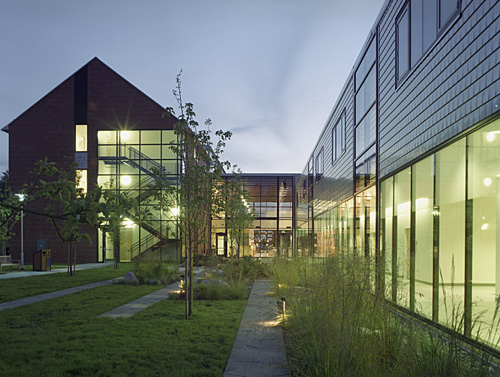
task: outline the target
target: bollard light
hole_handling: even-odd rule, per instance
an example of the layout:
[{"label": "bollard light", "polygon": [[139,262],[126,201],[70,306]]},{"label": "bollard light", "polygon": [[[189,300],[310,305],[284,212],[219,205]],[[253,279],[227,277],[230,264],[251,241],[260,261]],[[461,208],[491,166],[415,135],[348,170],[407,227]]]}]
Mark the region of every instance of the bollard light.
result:
[{"label": "bollard light", "polygon": [[282,305],[283,315],[284,317],[286,314],[286,300],[285,296],[281,296]]},{"label": "bollard light", "polygon": [[180,286],[180,291],[182,292],[184,288],[184,276],[182,273],[180,276],[180,283],[179,288]]}]

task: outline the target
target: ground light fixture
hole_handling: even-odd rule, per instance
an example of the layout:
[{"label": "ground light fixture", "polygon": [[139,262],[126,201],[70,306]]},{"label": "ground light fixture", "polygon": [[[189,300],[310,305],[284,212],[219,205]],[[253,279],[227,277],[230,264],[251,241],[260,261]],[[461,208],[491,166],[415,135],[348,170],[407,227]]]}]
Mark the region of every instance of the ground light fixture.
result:
[{"label": "ground light fixture", "polygon": [[24,231],[23,227],[24,209],[24,202],[26,198],[27,195],[23,193],[19,193],[15,195],[18,197],[21,205],[21,244],[20,265],[20,269],[23,270],[25,269],[24,264]]},{"label": "ground light fixture", "polygon": [[282,306],[283,313],[283,317],[287,316],[286,315],[286,298],[285,296],[281,296]]}]

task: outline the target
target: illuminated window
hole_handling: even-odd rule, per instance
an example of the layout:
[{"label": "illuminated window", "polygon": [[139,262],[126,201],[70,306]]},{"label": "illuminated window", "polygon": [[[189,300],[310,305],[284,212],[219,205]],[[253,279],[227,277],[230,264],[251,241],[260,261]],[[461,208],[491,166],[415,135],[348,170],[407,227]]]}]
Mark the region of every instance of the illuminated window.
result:
[{"label": "illuminated window", "polygon": [[80,152],[86,152],[87,150],[87,125],[76,125],[75,130],[75,151]]},{"label": "illuminated window", "polygon": [[76,170],[76,175],[77,189],[81,190],[82,192],[83,193],[87,193],[87,170]]}]

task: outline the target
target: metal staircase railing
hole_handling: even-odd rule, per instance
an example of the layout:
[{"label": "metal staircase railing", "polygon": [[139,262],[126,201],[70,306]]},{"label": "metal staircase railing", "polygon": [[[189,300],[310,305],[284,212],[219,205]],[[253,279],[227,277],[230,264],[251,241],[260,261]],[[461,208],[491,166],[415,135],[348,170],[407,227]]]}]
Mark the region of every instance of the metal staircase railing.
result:
[{"label": "metal staircase railing", "polygon": [[[140,201],[142,202],[151,196],[154,192],[153,188],[144,190],[149,185],[160,179],[165,179],[167,184],[177,184],[177,178],[164,178],[165,169],[161,164],[134,148],[122,143],[119,147],[119,155],[120,163],[124,163],[139,170],[147,175],[147,176],[134,186],[129,187],[132,193],[137,194],[131,197],[137,197],[141,192]],[[131,245],[130,252],[131,259],[135,258],[140,255],[155,248],[160,247],[170,241],[168,236],[171,231],[168,225],[169,221],[162,221],[154,216],[150,215],[148,219],[140,220],[129,212],[129,218],[150,234]],[[140,163],[135,162],[140,159]],[[138,190],[142,186],[143,190]]]}]

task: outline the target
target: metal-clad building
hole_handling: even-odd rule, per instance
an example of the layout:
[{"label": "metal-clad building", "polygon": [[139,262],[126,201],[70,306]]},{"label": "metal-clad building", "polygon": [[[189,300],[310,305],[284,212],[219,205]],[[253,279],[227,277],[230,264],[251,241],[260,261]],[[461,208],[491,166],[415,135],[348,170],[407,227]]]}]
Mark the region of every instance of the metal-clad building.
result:
[{"label": "metal-clad building", "polygon": [[463,323],[458,330],[464,334],[492,344],[498,342],[486,330],[493,319],[500,286],[500,2],[472,0],[387,0],[384,5],[366,41],[298,182],[296,216],[298,253],[322,256],[344,252],[367,256],[378,272],[374,281],[387,299],[408,310],[448,326],[451,304],[463,315]]}]

